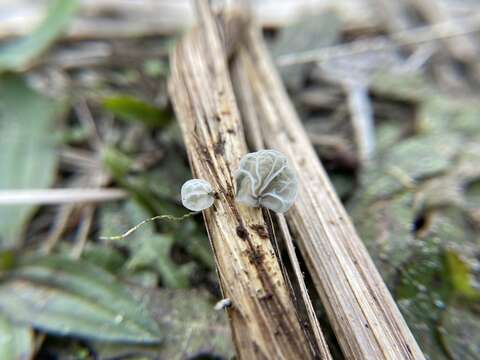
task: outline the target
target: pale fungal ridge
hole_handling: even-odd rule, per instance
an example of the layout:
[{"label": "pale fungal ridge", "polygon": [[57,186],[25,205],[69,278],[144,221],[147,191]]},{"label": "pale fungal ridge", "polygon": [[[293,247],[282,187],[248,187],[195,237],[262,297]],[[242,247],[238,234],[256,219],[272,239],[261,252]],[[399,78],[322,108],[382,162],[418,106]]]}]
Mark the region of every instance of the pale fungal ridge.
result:
[{"label": "pale fungal ridge", "polygon": [[201,179],[191,179],[184,183],[181,189],[181,197],[183,206],[192,211],[200,211],[208,208],[214,203],[213,189],[209,182]]},{"label": "pale fungal ridge", "polygon": [[286,156],[275,150],[261,150],[257,152],[247,154],[241,159],[239,169],[235,172],[236,186],[236,200],[241,203],[254,207],[262,206],[279,213],[284,213],[289,209],[295,200],[297,193],[298,184],[296,175]]}]

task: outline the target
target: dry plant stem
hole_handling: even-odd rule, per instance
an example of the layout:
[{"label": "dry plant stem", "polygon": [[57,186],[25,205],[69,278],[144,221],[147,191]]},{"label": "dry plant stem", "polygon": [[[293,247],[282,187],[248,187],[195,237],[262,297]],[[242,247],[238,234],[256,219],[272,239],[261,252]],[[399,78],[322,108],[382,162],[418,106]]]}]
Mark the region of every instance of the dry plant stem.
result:
[{"label": "dry plant stem", "polygon": [[[440,1],[436,0],[417,0],[415,1],[409,0],[412,6],[416,8],[423,17],[434,26],[439,23],[449,23],[448,31],[453,32],[460,32],[464,31],[466,35],[453,38],[445,38],[441,39],[443,43],[452,57],[461,62],[468,65],[473,70],[472,74],[478,82],[480,79],[480,64],[478,61],[480,54],[480,48],[476,37],[472,34],[465,31],[469,29],[469,22],[455,21],[445,9]],[[475,14],[477,21],[477,26],[480,21],[480,16]]]},{"label": "dry plant stem", "polygon": [[200,18],[200,28],[191,31],[180,41],[172,54],[169,90],[182,131],[194,176],[209,181],[218,193],[218,197],[213,206],[203,212],[217,267],[220,282],[224,297],[232,299],[232,306],[228,310],[236,350],[240,359],[313,359],[311,349],[298,319],[271,242],[273,234],[269,232],[260,209],[238,205],[234,199],[234,181],[232,173],[238,167],[240,159],[247,151],[240,119],[233,92],[226,63],[226,53],[218,31],[216,19],[212,15],[205,0],[198,3]]},{"label": "dry plant stem", "polygon": [[83,189],[65,188],[66,189],[24,190],[16,190],[0,191],[0,205],[8,205],[31,204],[44,205],[93,202],[102,202],[120,200],[127,197],[127,193],[121,189],[107,188],[87,188]]},{"label": "dry plant stem", "polygon": [[75,204],[64,204],[59,207],[57,213],[53,227],[49,233],[48,236],[42,246],[42,251],[47,254],[49,254],[57,244],[59,241],[68,224],[71,215],[75,209]]},{"label": "dry plant stem", "polygon": [[356,232],[346,212],[340,202],[318,158],[275,70],[258,30],[251,28],[245,36],[244,44],[239,49],[239,59],[244,73],[248,78],[256,103],[257,115],[261,120],[263,137],[268,147],[278,149],[290,157],[299,175],[300,189],[299,197],[286,215],[288,221],[296,233],[299,245],[343,352],[348,359],[424,359],[423,355],[400,313],[395,303]]},{"label": "dry plant stem", "polygon": [[145,224],[153,221],[160,220],[177,221],[181,221],[185,219],[194,215],[198,214],[200,212],[191,212],[184,215],[177,217],[169,215],[158,215],[144,220],[132,227],[122,234],[113,236],[100,236],[99,239],[104,240],[120,240],[127,237]]},{"label": "dry plant stem", "polygon": [[[422,48],[429,47],[431,52],[430,57],[440,51],[439,42],[435,41],[423,42],[423,44],[413,43],[414,39],[428,39],[429,37],[433,40],[441,38],[450,33],[452,28],[449,22],[443,22],[423,27],[425,36],[422,36],[422,28],[412,29],[415,25],[415,20],[408,16],[408,10],[409,6],[408,1],[374,0],[380,8],[376,16],[383,17],[384,29],[391,34],[391,38],[399,43],[406,40],[409,44],[405,44],[406,49],[414,53]],[[434,71],[440,74],[439,79],[450,88],[462,89],[464,80],[455,68],[453,59],[442,56],[440,61],[433,62]],[[465,29],[469,29],[473,31],[478,31],[480,23],[478,16],[472,16],[465,20]],[[411,43],[408,39],[412,39]]]},{"label": "dry plant stem", "polygon": [[[275,218],[281,233],[281,238],[284,242],[293,271],[296,279],[292,279],[298,286],[306,315],[313,342],[316,349],[323,359],[332,359],[327,343],[323,334],[306,287],[291,235],[284,214],[276,213]],[[238,63],[238,59],[234,59],[231,66],[232,80],[237,96],[237,101],[241,110],[247,142],[250,148],[257,151],[264,148],[264,142],[261,132],[260,123],[255,108],[255,103],[251,89],[247,78]],[[293,287],[291,291],[295,297]]]},{"label": "dry plant stem", "polygon": [[331,59],[356,55],[373,51],[382,51],[401,46],[411,46],[420,44],[429,43],[439,40],[449,40],[454,41],[459,37],[474,33],[480,31],[480,16],[474,15],[462,20],[462,27],[458,27],[459,21],[447,21],[427,26],[397,32],[390,34],[390,38],[395,42],[388,42],[385,38],[380,36],[364,40],[357,40],[349,43],[331,46],[320,49],[291,54],[286,54],[281,56],[276,59],[277,64],[281,66],[304,63],[315,62],[324,62]]},{"label": "dry plant stem", "polygon": [[86,98],[81,98],[74,106],[75,111],[78,119],[87,130],[89,134],[88,140],[93,149],[99,151],[102,147],[102,141],[100,137],[92,114],[90,110]]},{"label": "dry plant stem", "polygon": [[384,28],[391,32],[397,32],[406,30],[413,27],[412,19],[408,16],[407,9],[407,5],[404,0],[399,1],[383,0],[372,0],[371,4],[375,9],[376,16],[380,19]]},{"label": "dry plant stem", "polygon": [[79,226],[78,232],[75,240],[75,244],[71,252],[71,256],[76,259],[79,259],[82,254],[88,239],[88,235],[90,231],[92,223],[95,210],[95,206],[92,204],[88,204],[82,211],[82,220]]},{"label": "dry plant stem", "polygon": [[[447,30],[453,33],[457,33],[466,32],[468,29],[468,21],[467,24],[459,20],[455,21],[443,7],[441,1],[435,0],[408,0],[409,3],[430,23],[434,26],[439,23],[449,24]],[[459,36],[453,39],[451,38],[446,38],[442,39],[452,56],[458,60],[468,63],[477,63],[480,52],[476,39],[467,33],[463,36]],[[479,16],[475,15],[478,21]]]},{"label": "dry plant stem", "polygon": [[371,159],[375,151],[375,132],[372,107],[368,92],[368,88],[365,83],[357,81],[350,82],[347,82],[344,86],[347,95],[350,114],[355,136],[355,140],[357,145],[360,163],[363,165]]},{"label": "dry plant stem", "polygon": [[299,286],[304,306],[305,306],[306,312],[315,343],[320,354],[322,354],[322,359],[332,359],[328,345],[316,316],[314,307],[309,296],[308,292],[296,253],[294,244],[284,214],[276,214],[276,219],[284,238],[289,258],[296,276],[297,285]]}]

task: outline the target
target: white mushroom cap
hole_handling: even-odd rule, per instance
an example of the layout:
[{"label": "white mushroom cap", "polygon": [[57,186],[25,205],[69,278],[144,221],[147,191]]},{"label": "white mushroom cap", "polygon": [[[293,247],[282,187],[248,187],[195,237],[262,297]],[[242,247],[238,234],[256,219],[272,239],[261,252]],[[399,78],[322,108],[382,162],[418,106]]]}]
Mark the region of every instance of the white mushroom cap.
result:
[{"label": "white mushroom cap", "polygon": [[200,211],[208,208],[214,203],[213,189],[210,183],[205,180],[201,179],[191,179],[184,183],[181,189],[181,197],[183,206],[192,211]]},{"label": "white mushroom cap", "polygon": [[241,203],[254,207],[263,206],[279,213],[284,213],[291,207],[297,195],[298,183],[296,175],[293,168],[285,155],[275,150],[260,150],[260,151],[247,154],[241,159],[239,169],[235,172],[236,184],[236,200]]}]

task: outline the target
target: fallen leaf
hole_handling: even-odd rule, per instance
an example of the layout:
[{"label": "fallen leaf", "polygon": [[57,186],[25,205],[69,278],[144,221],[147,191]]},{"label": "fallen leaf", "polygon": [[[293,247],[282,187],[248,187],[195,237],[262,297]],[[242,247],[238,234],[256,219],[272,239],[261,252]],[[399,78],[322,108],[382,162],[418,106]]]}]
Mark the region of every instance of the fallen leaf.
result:
[{"label": "fallen leaf", "polygon": [[143,305],[134,300],[129,292],[110,274],[88,262],[76,261],[61,256],[48,256],[21,261],[19,266],[4,276],[0,286],[0,313],[19,323],[28,324],[40,330],[59,335],[118,342],[147,343],[158,343],[160,339],[160,329]]},{"label": "fallen leaf", "polygon": [[93,346],[99,358],[103,359],[120,358],[127,355],[150,359],[189,359],[202,355],[209,359],[230,359],[234,357],[234,350],[232,342],[226,313],[222,311],[214,311],[211,297],[207,292],[193,289],[149,289],[138,287],[131,288],[135,296],[150,309],[154,317],[162,326],[165,330],[165,338],[161,345],[156,347],[122,346],[94,342]]}]

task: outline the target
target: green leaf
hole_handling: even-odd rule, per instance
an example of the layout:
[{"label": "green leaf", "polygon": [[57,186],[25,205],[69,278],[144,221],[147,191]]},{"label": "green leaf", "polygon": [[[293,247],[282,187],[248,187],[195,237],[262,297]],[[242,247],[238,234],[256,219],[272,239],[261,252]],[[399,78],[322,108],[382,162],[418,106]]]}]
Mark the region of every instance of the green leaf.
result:
[{"label": "green leaf", "polygon": [[150,77],[155,78],[161,77],[162,76],[167,76],[169,71],[168,67],[168,63],[159,59],[155,58],[153,59],[148,59],[144,61],[143,66],[143,72]]},{"label": "green leaf", "polygon": [[112,246],[108,246],[107,244],[101,244],[89,242],[82,253],[82,259],[100,267],[111,273],[117,273],[121,268],[124,264],[125,258],[119,250]]},{"label": "green leaf", "polygon": [[170,254],[174,239],[169,235],[152,234],[143,238],[127,265],[128,270],[140,269],[145,267],[155,269],[161,275],[164,286],[172,288],[185,288],[189,286],[188,273],[192,270],[190,266],[185,265],[181,266],[175,264],[172,260]]},{"label": "green leaf", "polygon": [[369,194],[378,198],[388,197],[395,193],[414,185],[415,182],[437,175],[447,170],[452,167],[454,158],[457,151],[461,145],[461,139],[456,133],[450,133],[439,135],[420,135],[409,138],[395,145],[388,152],[384,154],[379,164],[375,164],[362,175],[362,181],[368,188],[366,189]]},{"label": "green leaf", "polygon": [[[60,100],[53,100],[43,96],[29,88],[21,77],[10,75],[0,76],[0,190],[40,188],[46,188],[50,186],[54,179],[57,161],[54,137],[52,131],[56,119],[62,112],[65,103]],[[24,225],[34,210],[35,206],[25,205],[0,206],[0,249],[10,248],[16,245]]]},{"label": "green leaf", "polygon": [[24,360],[31,359],[33,355],[34,349],[33,333],[31,329],[27,327],[14,324],[4,317],[0,315],[0,359],[5,360]]},{"label": "green leaf", "polygon": [[[170,143],[169,140],[167,145],[173,149],[166,151],[162,160],[153,168],[138,172],[133,171],[134,159],[124,152],[119,149],[112,146],[106,147],[103,151],[103,163],[107,170],[111,173],[117,184],[129,192],[135,200],[139,204],[150,212],[147,217],[159,214],[169,214],[175,216],[179,216],[185,214],[185,208],[181,206],[179,197],[181,185],[192,176],[180,151],[179,152],[175,142]],[[163,135],[169,136],[170,128],[163,130]],[[169,169],[169,171],[164,171],[164,169]]]},{"label": "green leaf", "polygon": [[54,0],[51,5],[46,17],[38,27],[33,30],[31,34],[19,40],[0,48],[0,71],[11,70],[23,70],[31,64],[33,60],[45,50],[59,35],[72,18],[79,4],[77,0]]},{"label": "green leaf", "polygon": [[13,251],[9,250],[4,250],[6,251],[0,251],[0,274],[4,271],[9,270],[14,266],[15,262],[15,255]]},{"label": "green leaf", "polygon": [[[146,306],[151,309],[156,319],[162,322],[167,330],[165,334],[165,338],[161,345],[155,348],[140,347],[131,345],[121,346],[96,342],[91,345],[100,359],[120,359],[135,354],[138,359],[177,359],[181,353],[183,359],[203,358],[208,359],[212,358],[230,359],[234,357],[234,351],[227,319],[226,312],[214,310],[211,296],[205,291],[194,289],[150,289],[139,287],[132,287],[133,292],[136,296],[145,300]],[[198,355],[203,353],[203,357]]]},{"label": "green leaf", "polygon": [[417,115],[413,123],[389,113],[377,126],[378,143],[382,147],[369,165],[361,169],[362,182],[348,204],[357,228],[379,270],[396,299],[397,304],[419,345],[429,359],[478,359],[478,329],[479,229],[477,225],[478,211],[479,152],[480,128],[478,104],[455,96],[438,96],[438,91],[421,79],[404,79],[395,75],[395,83],[385,78],[372,85],[372,92],[379,97],[418,103]]},{"label": "green leaf", "polygon": [[103,106],[117,116],[122,119],[129,121],[139,121],[150,127],[159,127],[168,124],[172,118],[163,110],[144,101],[134,97],[126,95],[118,95],[104,98],[103,101]]},{"label": "green leaf", "polygon": [[211,271],[215,271],[215,264],[209,241],[208,237],[205,231],[204,227],[199,226],[191,217],[190,219],[186,219],[181,223],[176,223],[174,234],[174,243],[185,249],[187,253]]},{"label": "green leaf", "polygon": [[427,132],[439,134],[447,132],[456,132],[463,135],[467,138],[472,138],[480,136],[480,128],[478,125],[478,118],[480,114],[480,107],[478,102],[461,99],[449,96],[434,94],[436,95],[427,99],[419,106],[418,113],[418,126],[423,132]]},{"label": "green leaf", "polygon": [[[104,162],[119,184],[134,194],[137,201],[144,207],[152,209],[152,213],[144,212],[143,217],[135,215],[136,211],[119,209],[109,212],[111,216],[103,221],[102,234],[108,236],[124,232],[137,223],[155,214],[168,214],[179,216],[185,214],[185,209],[177,204],[181,185],[192,176],[181,155],[178,151],[167,151],[160,164],[156,168],[136,174],[127,175],[132,163],[131,158],[111,147],[104,150]],[[148,233],[139,233],[138,239],[134,233],[128,240],[129,247],[148,239],[149,244],[143,244],[144,248],[138,255],[136,247],[133,251],[136,258],[130,265],[132,270],[145,265],[145,259],[152,253],[155,259],[149,260],[147,268],[155,262],[161,264],[153,266],[158,269],[162,268],[166,271],[161,271],[164,283],[174,287],[185,286],[185,272],[183,271],[179,274],[171,270],[179,266],[171,262],[169,253],[173,242],[181,247],[194,258],[210,269],[215,270],[213,258],[206,233],[197,227],[193,219],[186,219],[181,222],[157,222],[162,225],[162,230],[168,232],[168,236],[159,239],[153,230]],[[160,257],[157,252],[165,255]],[[152,252],[153,247],[158,250]],[[108,210],[102,209],[105,214]],[[168,135],[168,129],[164,132]],[[164,169],[170,169],[166,173]]]},{"label": "green leaf", "polygon": [[104,163],[106,167],[112,174],[116,178],[123,179],[128,172],[131,168],[134,162],[134,160],[127,155],[121,152],[112,146],[108,146],[103,149],[102,157]]},{"label": "green leaf", "polygon": [[0,312],[17,322],[24,323],[45,331],[61,335],[95,339],[107,341],[142,343],[157,343],[160,339],[160,331],[157,324],[150,316],[143,305],[135,301],[130,294],[118,282],[116,278],[103,270],[88,262],[76,261],[58,256],[51,256],[23,261],[21,265],[6,277],[0,287]]},{"label": "green leaf", "polygon": [[389,98],[395,99],[401,101],[409,101],[414,102],[421,101],[438,90],[432,88],[425,77],[417,72],[391,72],[380,70],[374,74],[370,85],[371,90],[374,94]]},{"label": "green leaf", "polygon": [[457,253],[451,250],[446,250],[444,256],[446,266],[452,287],[457,294],[471,300],[480,300],[480,290],[476,289],[472,286],[472,278],[470,270],[468,266],[460,257]]},{"label": "green leaf", "polygon": [[[145,223],[127,238],[120,240],[115,240],[116,243],[127,246],[131,252],[131,256],[126,266],[127,270],[131,272],[136,272],[144,269],[155,270],[161,277],[163,283],[166,287],[177,288],[181,288],[188,287],[189,283],[188,276],[192,271],[192,267],[188,264],[179,265],[174,262],[171,257],[171,252],[174,241],[173,236],[166,234],[159,234],[155,232],[155,223]],[[112,208],[106,207],[102,208],[102,235],[109,236],[122,233],[151,216],[134,202],[127,202],[125,206]]]},{"label": "green leaf", "polygon": [[455,304],[455,306],[449,306],[443,316],[441,324],[442,328],[440,335],[441,340],[449,355],[449,359],[458,359],[473,360],[479,358],[480,350],[480,317],[475,310]]}]

